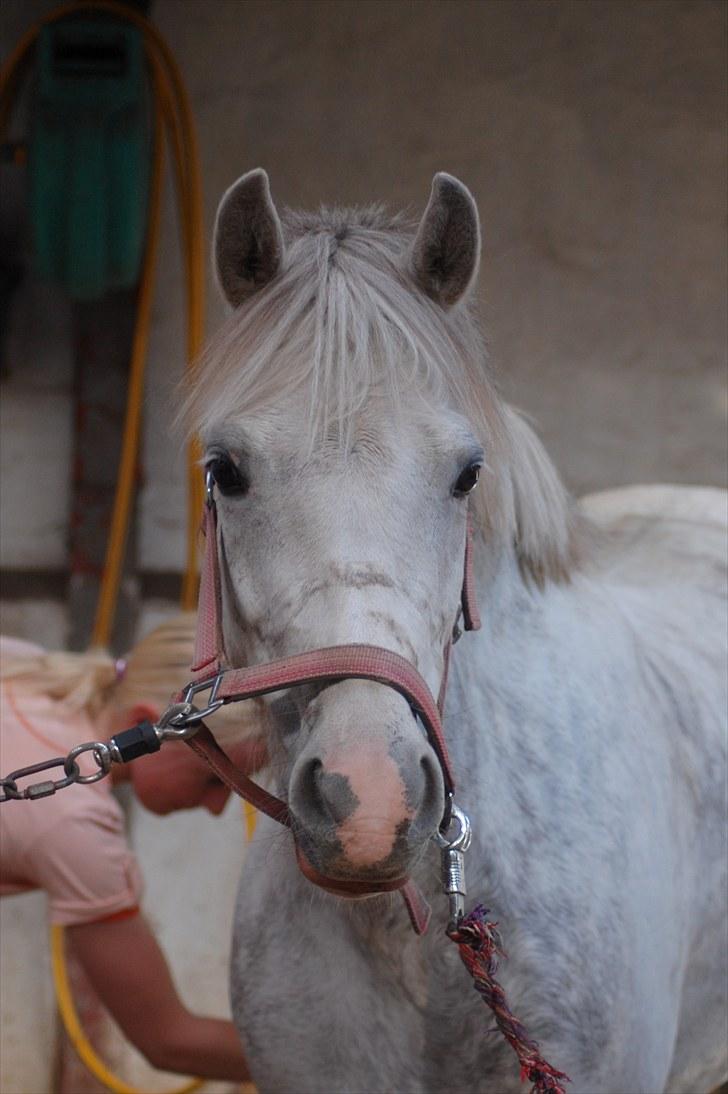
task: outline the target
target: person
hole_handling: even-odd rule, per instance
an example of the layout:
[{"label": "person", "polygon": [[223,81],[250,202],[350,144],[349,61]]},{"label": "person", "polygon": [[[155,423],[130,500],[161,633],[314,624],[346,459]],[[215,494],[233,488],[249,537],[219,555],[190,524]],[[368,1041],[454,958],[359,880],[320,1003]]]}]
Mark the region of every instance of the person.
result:
[{"label": "person", "polygon": [[[173,741],[154,754],[113,768],[110,777],[91,784],[70,786],[46,798],[5,802],[0,808],[0,896],[41,888],[48,893],[51,924],[60,924],[94,989],[125,1035],[155,1068],[212,1079],[242,1081],[250,1078],[245,1057],[232,1022],[190,1013],[180,999],[162,950],[139,906],[143,880],[125,836],[124,816],[109,784],[129,778],[141,803],[159,814],[199,805],[219,815],[230,792],[188,747]],[[0,637],[0,770],[2,774],[67,752],[79,742],[105,739],[145,718],[155,722],[173,692],[187,681],[193,646],[195,616],[185,612],[158,627],[138,643],[123,662],[99,650],[81,654],[47,651],[18,639]],[[250,773],[265,762],[265,749],[259,738],[226,745],[233,760]],[[251,718],[240,705],[236,718]]]}]

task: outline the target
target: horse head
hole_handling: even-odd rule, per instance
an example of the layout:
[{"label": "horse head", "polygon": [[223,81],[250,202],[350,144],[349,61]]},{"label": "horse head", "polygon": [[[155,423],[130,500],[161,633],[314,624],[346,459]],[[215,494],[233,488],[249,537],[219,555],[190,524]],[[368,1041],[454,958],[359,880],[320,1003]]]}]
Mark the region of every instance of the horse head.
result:
[{"label": "horse head", "polygon": [[[468,501],[485,460],[483,433],[468,412],[467,363],[483,354],[466,302],[477,273],[480,240],[477,208],[465,185],[448,175],[436,175],[428,205],[416,231],[376,208],[278,216],[263,170],[243,175],[222,198],[215,227],[214,262],[217,279],[232,313],[205,354],[187,407],[204,440],[205,464],[215,485],[223,631],[230,664],[256,664],[312,650],[358,642],[390,650],[409,660],[437,697],[446,671],[447,651],[460,608]],[[444,796],[441,764],[405,697],[373,680],[345,679],[291,690],[269,703],[280,779],[292,813],[300,863],[332,880],[388,881],[407,876],[443,817]]]}]

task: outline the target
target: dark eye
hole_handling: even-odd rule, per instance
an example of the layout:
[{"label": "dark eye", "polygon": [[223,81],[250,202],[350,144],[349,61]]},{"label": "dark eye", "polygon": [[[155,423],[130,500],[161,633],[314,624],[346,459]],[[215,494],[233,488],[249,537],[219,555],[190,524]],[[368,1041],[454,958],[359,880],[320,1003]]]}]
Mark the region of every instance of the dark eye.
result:
[{"label": "dark eye", "polygon": [[249,482],[229,456],[218,455],[207,464],[207,470],[211,472],[214,481],[222,494],[226,496],[238,496],[245,495],[249,488]]},{"label": "dark eye", "polygon": [[481,469],[481,464],[477,462],[473,462],[463,469],[458,478],[453,488],[453,495],[456,497],[463,497],[467,495],[474,489],[478,482]]}]

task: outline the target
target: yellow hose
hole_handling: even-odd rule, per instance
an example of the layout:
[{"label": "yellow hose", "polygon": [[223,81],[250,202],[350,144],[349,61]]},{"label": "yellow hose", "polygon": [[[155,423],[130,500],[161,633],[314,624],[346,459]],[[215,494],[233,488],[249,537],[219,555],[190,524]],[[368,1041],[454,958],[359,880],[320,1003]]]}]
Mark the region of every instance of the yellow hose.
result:
[{"label": "yellow hose", "polygon": [[149,199],[148,227],[142,276],[140,281],[128,381],[127,406],[115,497],[107,543],[103,573],[91,642],[95,646],[108,647],[115,615],[134,494],[138,451],[140,439],[145,373],[156,263],[159,239],[163,165],[163,135],[160,107],[155,107],[155,125],[153,163]]},{"label": "yellow hose", "polygon": [[[114,1094],[144,1094],[144,1092],[123,1082],[111,1073],[95,1052],[84,1033],[76,1010],[69,984],[64,954],[64,934],[63,927],[53,924],[50,931],[52,972],[59,1009],[65,1030],[77,1054],[89,1071]],[[188,1094],[202,1086],[202,1080],[194,1079],[175,1089],[171,1094]]]},{"label": "yellow hose", "polygon": [[250,842],[254,835],[257,823],[257,810],[250,802],[243,800],[243,809],[246,838],[246,842]]}]

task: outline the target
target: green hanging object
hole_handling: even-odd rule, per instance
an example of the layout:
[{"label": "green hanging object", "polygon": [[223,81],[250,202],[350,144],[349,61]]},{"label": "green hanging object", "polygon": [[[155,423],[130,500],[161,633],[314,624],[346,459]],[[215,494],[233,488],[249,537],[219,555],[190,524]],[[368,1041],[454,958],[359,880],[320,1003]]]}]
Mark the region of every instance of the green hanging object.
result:
[{"label": "green hanging object", "polygon": [[39,38],[28,156],[30,213],[37,272],[43,277],[63,284],[73,299],[96,300],[109,290],[133,287],[138,281],[144,246],[152,138],[150,99],[142,36],[138,29],[106,17],[64,20],[45,27]]}]

